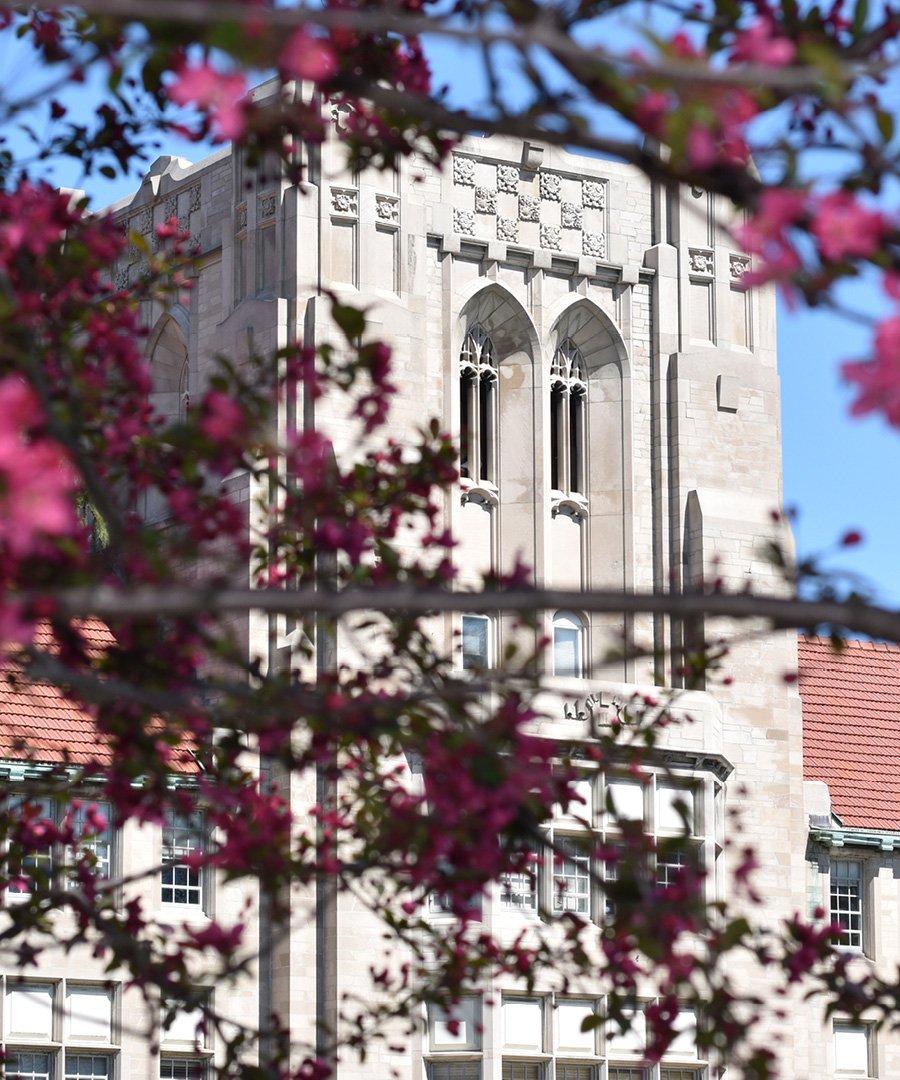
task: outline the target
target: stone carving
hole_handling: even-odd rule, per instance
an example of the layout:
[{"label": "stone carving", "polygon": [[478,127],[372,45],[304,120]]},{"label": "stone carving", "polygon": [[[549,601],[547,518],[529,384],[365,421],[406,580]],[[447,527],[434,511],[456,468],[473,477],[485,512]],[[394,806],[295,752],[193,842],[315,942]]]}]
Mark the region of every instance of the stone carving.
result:
[{"label": "stone carving", "polygon": [[258,219],[263,219],[273,217],[276,211],[276,195],[273,193],[258,197],[257,214]]},{"label": "stone carving", "polygon": [[453,210],[453,220],[454,232],[466,235],[474,235],[475,231],[475,216],[473,211],[457,208]]},{"label": "stone carving", "polygon": [[582,241],[582,250],[584,255],[601,259],[605,259],[606,255],[606,249],[605,238],[602,234],[584,233]]},{"label": "stone carving", "polygon": [[336,129],[341,132],[346,131],[346,119],[354,110],[350,104],[343,102],[339,103],[333,103],[331,107],[331,119]]},{"label": "stone carving", "polygon": [[479,186],[475,188],[475,209],[477,213],[491,214],[495,214],[497,209],[497,192],[491,188]]},{"label": "stone carving", "polygon": [[739,281],[749,269],[750,265],[750,260],[748,257],[739,255],[730,255],[730,275],[732,279]]},{"label": "stone carving", "polygon": [[497,222],[497,239],[505,241],[518,242],[518,220],[511,218],[498,217]]},{"label": "stone carving", "polygon": [[561,176],[551,173],[540,173],[540,193],[542,199],[550,201],[559,201],[561,193]]},{"label": "stone carving", "polygon": [[193,213],[197,211],[201,208],[201,186],[199,183],[191,186],[189,193],[189,212]]},{"label": "stone carving", "polygon": [[117,270],[115,277],[115,287],[117,291],[127,290],[129,286],[129,270],[127,266]]},{"label": "stone carving", "polygon": [[352,188],[343,188],[331,187],[332,213],[335,214],[354,217],[358,215],[358,193],[356,189]]},{"label": "stone carving", "polygon": [[399,198],[392,196],[376,194],[376,217],[380,223],[395,225],[399,225]]},{"label": "stone carving", "polygon": [[135,231],[143,235],[150,233],[153,227],[153,212],[152,208],[147,208],[143,210],[133,219]]},{"label": "stone carving", "polygon": [[173,217],[177,217],[178,213],[178,199],[177,195],[173,195],[166,198],[165,205],[164,217],[166,221]]},{"label": "stone carving", "polygon": [[519,170],[517,166],[503,165],[498,165],[497,176],[498,189],[502,192],[512,194],[518,193],[519,174]]},{"label": "stone carving", "polygon": [[453,181],[455,185],[470,186],[474,186],[475,164],[474,159],[469,158],[457,155],[453,155]]},{"label": "stone carving", "polygon": [[699,274],[710,275],[714,274],[714,264],[712,252],[699,250],[689,250],[689,263],[691,272]]},{"label": "stone carving", "polygon": [[573,229],[582,229],[582,209],[579,205],[568,202],[563,202],[561,206],[561,223],[564,228]]},{"label": "stone carving", "polygon": [[561,246],[561,231],[560,227],[546,224],[542,224],[540,228],[540,247],[554,250],[559,250]]},{"label": "stone carving", "polygon": [[[142,254],[139,248],[133,243],[129,242],[125,250],[125,259],[129,264],[134,263],[140,260]],[[156,250],[156,245],[154,245],[154,250]]]},{"label": "stone carving", "polygon": [[519,195],[519,219],[522,221],[535,222],[539,221],[540,215],[540,204],[539,200],[536,196],[528,195]]},{"label": "stone carving", "polygon": [[183,215],[177,219],[177,228],[180,234],[190,234],[190,219],[189,215]]},{"label": "stone carving", "polygon": [[603,182],[593,181],[584,181],[583,186],[583,204],[585,208],[603,210],[605,207],[605,186]]},{"label": "stone carving", "polygon": [[241,232],[247,228],[247,204],[243,203],[235,208],[235,232]]}]

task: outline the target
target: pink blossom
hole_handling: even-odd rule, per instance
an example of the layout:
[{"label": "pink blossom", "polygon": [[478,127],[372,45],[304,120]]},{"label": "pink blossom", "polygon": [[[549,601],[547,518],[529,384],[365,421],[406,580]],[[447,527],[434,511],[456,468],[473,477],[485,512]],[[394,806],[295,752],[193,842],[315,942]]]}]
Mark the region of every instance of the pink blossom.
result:
[{"label": "pink blossom", "polygon": [[305,27],[300,27],[289,39],[279,56],[280,66],[287,75],[300,79],[305,79],[317,82],[325,80],[334,75],[338,67],[338,61],[333,49],[328,42],[310,33]]},{"label": "pink blossom", "polygon": [[243,135],[246,120],[244,107],[241,101],[246,92],[246,83],[242,74],[227,75],[215,70],[207,61],[199,65],[183,68],[168,89],[168,96],[175,104],[182,105],[192,104],[209,113],[213,134],[218,140],[237,140]]},{"label": "pink blossom", "polygon": [[214,441],[227,441],[232,439],[244,429],[244,416],[240,405],[221,391],[211,390],[205,396],[202,403],[202,416],[199,422],[199,427],[206,436]]},{"label": "pink blossom", "polygon": [[843,377],[849,382],[856,384],[858,395],[851,408],[852,415],[863,415],[873,411],[881,412],[892,426],[900,428],[900,316],[894,316],[881,322],[875,335],[875,356],[871,360],[846,363],[841,368]]},{"label": "pink blossom", "polygon": [[822,198],[817,207],[811,228],[824,258],[835,261],[848,257],[868,258],[877,250],[888,227],[884,218],[880,213],[867,210],[848,192],[836,191]]},{"label": "pink blossom", "polygon": [[762,18],[756,20],[750,27],[736,35],[731,57],[732,62],[758,63],[772,67],[785,66],[793,62],[796,55],[796,48],[793,42],[780,35],[777,28],[771,19]]},{"label": "pink blossom", "polygon": [[75,476],[58,445],[45,438],[26,439],[26,432],[41,421],[40,405],[32,390],[17,377],[9,376],[0,381],[0,538],[16,558],[23,558],[36,553],[43,537],[73,535],[78,528],[72,498],[75,487]]}]

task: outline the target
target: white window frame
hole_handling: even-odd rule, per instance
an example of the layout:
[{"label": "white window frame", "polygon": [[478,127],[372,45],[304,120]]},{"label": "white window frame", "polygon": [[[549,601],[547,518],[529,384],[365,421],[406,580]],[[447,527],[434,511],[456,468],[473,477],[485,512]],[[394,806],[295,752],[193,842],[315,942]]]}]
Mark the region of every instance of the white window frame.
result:
[{"label": "white window frame", "polygon": [[[857,1022],[847,1019],[834,1019],[832,1023],[832,1042],[834,1058],[834,1075],[841,1077],[850,1077],[867,1078],[875,1076],[875,1046],[874,1025],[863,1021]],[[839,1034],[845,1034],[864,1038],[865,1071],[854,1068],[840,1068],[842,1054],[838,1049]],[[844,1047],[845,1051],[850,1048]]]},{"label": "white window frame", "polygon": [[188,812],[167,808],[162,833],[162,870],[160,876],[160,901],[163,906],[180,910],[206,912],[207,867],[190,867],[183,860],[194,852],[205,853],[208,849],[205,811],[197,807]]},{"label": "white window frame", "polygon": [[[479,995],[465,995],[448,1011],[435,1004],[428,1005],[426,1009],[425,1054],[425,1070],[427,1080],[482,1080],[483,1038],[482,1030],[483,1002]],[[445,1030],[446,1023],[457,1019],[462,1025],[456,1036]]]},{"label": "white window frame", "polygon": [[[94,862],[93,871],[97,879],[108,880],[115,876],[116,832],[112,824],[113,818],[112,805],[108,802],[78,795],[68,799],[12,793],[7,800],[11,815],[25,803],[41,807],[39,821],[47,820],[56,830],[70,821],[80,839],[76,847],[65,846],[52,840],[43,850],[24,856],[19,879],[13,878],[7,888],[7,895],[10,900],[26,900],[36,893],[28,871],[37,865],[50,888],[56,885],[58,876],[68,868],[67,887],[78,888],[79,882],[74,870],[78,862],[91,858]],[[86,832],[88,816],[94,807],[98,815],[104,818],[106,825],[102,833]],[[39,882],[39,892],[44,882]]]},{"label": "white window frame", "polygon": [[587,506],[588,481],[587,474],[587,387],[586,366],[580,350],[568,336],[559,343],[553,357],[550,380],[550,419],[551,427],[549,440],[551,459],[549,472],[554,508],[565,502],[583,514]]},{"label": "white window frame", "polygon": [[[492,667],[494,663],[494,621],[489,615],[479,614],[462,614],[461,619],[461,636],[460,641],[461,663],[464,670],[475,670]],[[485,646],[483,659],[476,662],[467,662],[466,639],[467,623],[473,624],[478,623],[483,625],[484,629]]]},{"label": "white window frame", "polygon": [[851,952],[863,952],[866,945],[866,924],[865,865],[862,859],[831,859],[829,869],[829,914],[831,922],[840,924],[845,931],[837,948]]},{"label": "white window frame", "polygon": [[[570,611],[559,611],[554,614],[552,621],[552,668],[554,676],[580,679],[585,676],[585,659],[586,629],[584,619],[579,615]],[[560,670],[561,665],[558,661],[557,646],[557,637],[558,633],[569,635],[574,634],[574,639],[569,636],[568,641],[574,640],[575,648],[575,654],[573,670]]]}]

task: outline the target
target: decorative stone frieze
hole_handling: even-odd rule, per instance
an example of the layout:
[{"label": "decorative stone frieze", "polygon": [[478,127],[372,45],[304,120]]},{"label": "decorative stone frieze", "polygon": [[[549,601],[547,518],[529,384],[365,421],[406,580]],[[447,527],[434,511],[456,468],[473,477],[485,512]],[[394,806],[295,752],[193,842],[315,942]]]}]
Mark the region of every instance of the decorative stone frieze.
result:
[{"label": "decorative stone frieze", "polygon": [[498,190],[503,193],[514,194],[518,193],[519,177],[519,168],[515,166],[506,165],[500,164],[497,169],[497,180]]},{"label": "decorative stone frieze", "polygon": [[528,195],[520,195],[518,203],[519,213],[519,220],[529,222],[536,222],[540,220],[540,201],[536,196]]},{"label": "decorative stone frieze", "polygon": [[540,194],[542,199],[549,201],[560,201],[561,195],[561,178],[558,174],[541,172],[540,177]]},{"label": "decorative stone frieze", "polygon": [[473,211],[463,209],[459,208],[455,208],[453,212],[453,221],[454,231],[459,234],[472,236],[475,232],[475,215]]},{"label": "decorative stone frieze", "polygon": [[561,229],[557,226],[546,224],[540,225],[540,247],[552,250],[560,250],[561,246]]},{"label": "decorative stone frieze", "polygon": [[699,275],[712,276],[714,272],[714,262],[713,253],[707,250],[689,249],[689,264],[691,273]]},{"label": "decorative stone frieze", "polygon": [[730,254],[730,276],[733,281],[740,281],[744,275],[750,268],[750,260],[747,256],[735,254]]},{"label": "decorative stone frieze", "polygon": [[590,233],[583,233],[582,242],[582,254],[600,259],[606,259],[606,244],[604,235]]},{"label": "decorative stone frieze", "polygon": [[462,186],[474,186],[475,166],[474,159],[458,155],[453,155],[453,180],[454,184]]},{"label": "decorative stone frieze", "polygon": [[518,220],[511,218],[498,217],[497,222],[497,238],[504,241],[513,242],[518,242]]},{"label": "decorative stone frieze", "polygon": [[582,209],[579,205],[564,201],[561,205],[561,221],[562,227],[570,229],[582,229]]},{"label": "decorative stone frieze", "polygon": [[247,228],[247,202],[238,205],[235,209],[235,233],[241,232]]},{"label": "decorative stone frieze", "polygon": [[475,208],[476,212],[484,214],[495,214],[497,210],[497,192],[491,188],[479,186],[475,188]]},{"label": "decorative stone frieze", "polygon": [[606,201],[605,183],[596,181],[584,181],[582,186],[583,196],[582,194],[584,208],[601,210],[605,209]]},{"label": "decorative stone frieze", "polygon": [[200,210],[201,206],[201,186],[198,182],[190,188],[189,195],[189,212],[193,213]]},{"label": "decorative stone frieze", "polygon": [[377,221],[383,225],[399,225],[400,210],[399,207],[399,199],[395,196],[380,194],[376,194],[376,202],[375,204]]},{"label": "decorative stone frieze", "polygon": [[153,227],[153,211],[152,207],[148,207],[140,212],[135,218],[131,219],[131,228],[135,231],[142,235],[146,235],[150,233]]},{"label": "decorative stone frieze", "polygon": [[333,215],[348,217],[358,217],[359,198],[357,188],[331,187],[331,209]]},{"label": "decorative stone frieze", "polygon": [[178,216],[178,197],[177,194],[168,197],[165,201],[164,215],[165,221],[169,221],[172,218]]},{"label": "decorative stone frieze", "polygon": [[258,197],[257,208],[257,218],[263,220],[275,216],[276,210],[276,197],[275,193],[268,193]]}]

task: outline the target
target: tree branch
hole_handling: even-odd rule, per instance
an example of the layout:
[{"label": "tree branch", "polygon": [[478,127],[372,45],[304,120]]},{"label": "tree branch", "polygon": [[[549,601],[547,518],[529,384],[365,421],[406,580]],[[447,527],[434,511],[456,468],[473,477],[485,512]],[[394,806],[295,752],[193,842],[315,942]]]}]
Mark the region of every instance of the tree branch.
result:
[{"label": "tree branch", "polygon": [[130,618],[140,620],[201,615],[219,615],[247,610],[298,615],[314,614],[337,617],[354,612],[373,611],[396,612],[415,617],[439,612],[455,612],[523,614],[540,611],[573,609],[596,614],[659,614],[682,618],[701,616],[739,620],[765,619],[776,629],[835,627],[877,638],[900,642],[900,612],[868,604],[855,598],[845,601],[770,597],[744,593],[680,594],[602,591],[588,592],[569,590],[519,588],[495,592],[450,592],[419,590],[403,586],[380,589],[349,589],[339,592],[302,590],[204,589],[145,587],[129,590],[100,586],[62,590],[53,594],[19,596],[18,600],[52,606],[62,617]]}]

